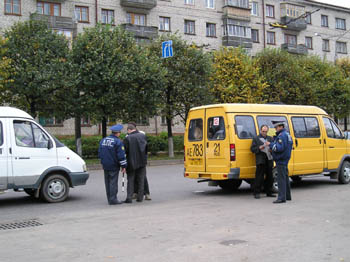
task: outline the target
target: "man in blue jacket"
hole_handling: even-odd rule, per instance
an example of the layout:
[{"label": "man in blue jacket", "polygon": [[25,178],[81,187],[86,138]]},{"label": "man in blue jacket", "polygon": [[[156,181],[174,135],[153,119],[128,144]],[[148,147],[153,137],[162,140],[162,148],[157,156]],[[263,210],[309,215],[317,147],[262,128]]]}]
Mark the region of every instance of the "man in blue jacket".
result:
[{"label": "man in blue jacket", "polygon": [[284,203],[288,200],[291,200],[291,196],[289,179],[288,174],[288,163],[291,157],[291,153],[293,144],[293,141],[289,133],[285,130],[284,121],[272,121],[272,123],[276,129],[276,136],[274,137],[274,141],[270,143],[270,148],[272,152],[273,159],[276,163],[277,172],[277,176],[278,190],[279,190],[277,199],[272,203]]},{"label": "man in blue jacket", "polygon": [[102,139],[100,143],[98,151],[98,155],[100,159],[104,170],[104,174],[106,191],[107,199],[110,206],[123,203],[117,199],[118,187],[118,181],[119,171],[122,167],[122,173],[125,173],[127,164],[123,142],[119,138],[121,131],[123,127],[120,123],[111,127],[112,134],[109,136]]}]

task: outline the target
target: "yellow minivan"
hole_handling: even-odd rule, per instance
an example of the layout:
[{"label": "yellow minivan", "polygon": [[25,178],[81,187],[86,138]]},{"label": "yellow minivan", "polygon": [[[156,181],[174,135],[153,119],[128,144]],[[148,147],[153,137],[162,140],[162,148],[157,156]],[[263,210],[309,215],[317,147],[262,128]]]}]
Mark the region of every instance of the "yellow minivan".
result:
[{"label": "yellow minivan", "polygon": [[[304,175],[322,174],[338,180],[342,184],[350,183],[350,140],[345,139],[343,133],[337,125],[325,111],[315,106],[282,105],[277,104],[217,104],[192,108],[189,113],[186,125],[184,141],[185,154],[184,173],[185,178],[199,179],[203,182],[209,182],[209,185],[217,186],[218,185],[224,189],[237,189],[245,179],[250,184],[255,176],[255,156],[250,150],[253,137],[259,134],[259,130],[262,125],[270,126],[269,135],[273,136],[276,132],[271,122],[277,120],[286,122],[285,127],[292,137],[294,142],[292,153],[288,168],[292,180],[297,181]],[[278,185],[274,184],[275,191]]]}]

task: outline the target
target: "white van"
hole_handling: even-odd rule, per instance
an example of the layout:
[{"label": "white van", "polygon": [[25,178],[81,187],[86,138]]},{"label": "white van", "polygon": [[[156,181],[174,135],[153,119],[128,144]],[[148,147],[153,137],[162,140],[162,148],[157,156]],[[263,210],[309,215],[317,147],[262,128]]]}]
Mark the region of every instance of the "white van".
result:
[{"label": "white van", "polygon": [[84,185],[89,177],[87,171],[85,162],[76,154],[42,128],[30,115],[23,111],[12,107],[0,107],[0,192],[3,193],[10,189],[17,191],[24,191],[31,196],[38,198],[39,196],[44,200],[48,202],[60,202],[65,200],[68,196],[69,188],[80,185]]}]

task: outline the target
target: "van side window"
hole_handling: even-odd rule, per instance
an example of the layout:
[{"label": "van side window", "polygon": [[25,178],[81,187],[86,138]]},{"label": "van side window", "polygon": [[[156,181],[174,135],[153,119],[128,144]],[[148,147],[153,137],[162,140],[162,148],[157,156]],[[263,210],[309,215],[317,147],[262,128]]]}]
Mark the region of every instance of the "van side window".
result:
[{"label": "van side window", "polygon": [[268,115],[270,116],[258,116],[257,119],[259,130],[262,125],[266,125],[269,127],[269,131],[268,135],[272,136],[275,135],[275,129],[272,123],[272,121],[283,121],[285,125],[285,129],[288,133],[289,131],[289,126],[286,117],[282,116],[273,116]]},{"label": "van side window", "polygon": [[14,123],[14,127],[16,144],[17,146],[26,147],[47,148],[49,139],[47,135],[36,125],[28,121],[23,121],[15,120]]},{"label": "van side window", "polygon": [[212,117],[208,118],[208,125],[207,136],[209,140],[224,140],[225,138],[225,125],[223,117],[219,116],[215,117]]},{"label": "van side window", "polygon": [[331,120],[325,117],[323,117],[324,127],[325,125],[327,136],[330,138],[342,138],[342,134],[341,132],[335,123]]},{"label": "van side window", "polygon": [[0,122],[0,147],[3,143],[3,133],[2,122]]},{"label": "van side window", "polygon": [[193,119],[190,121],[188,135],[188,140],[191,141],[201,141],[203,138],[203,120],[201,119]]},{"label": "van side window", "polygon": [[235,116],[235,124],[236,128],[237,136],[242,139],[250,139],[256,136],[256,129],[253,117],[251,116]]},{"label": "van side window", "polygon": [[318,123],[317,118],[313,117],[292,117],[292,121],[294,133],[296,138],[318,137],[320,137],[320,131]]}]

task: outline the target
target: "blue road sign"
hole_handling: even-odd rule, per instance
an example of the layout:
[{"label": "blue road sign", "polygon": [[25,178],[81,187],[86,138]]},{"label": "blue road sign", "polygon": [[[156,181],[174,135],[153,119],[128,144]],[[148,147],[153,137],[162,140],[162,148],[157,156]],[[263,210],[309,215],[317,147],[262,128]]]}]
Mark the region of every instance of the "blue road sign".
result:
[{"label": "blue road sign", "polygon": [[172,57],[173,55],[173,51],[172,40],[168,40],[170,41],[166,41],[162,42],[162,58]]}]

